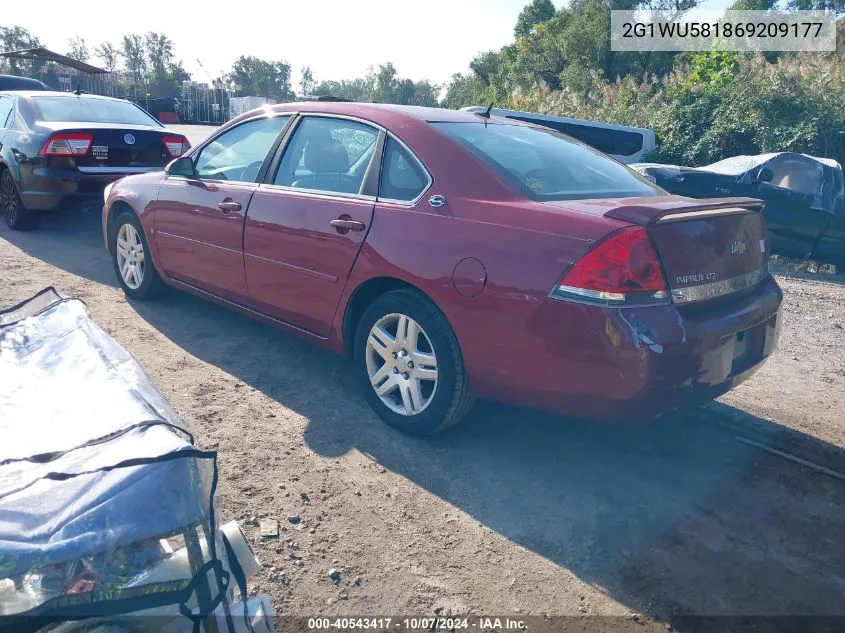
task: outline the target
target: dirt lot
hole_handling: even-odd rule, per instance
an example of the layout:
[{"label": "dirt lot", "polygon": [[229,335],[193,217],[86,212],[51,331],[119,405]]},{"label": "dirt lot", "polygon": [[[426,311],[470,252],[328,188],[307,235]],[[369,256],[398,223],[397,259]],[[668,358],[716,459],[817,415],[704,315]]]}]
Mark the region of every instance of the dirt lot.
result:
[{"label": "dirt lot", "polygon": [[[780,350],[754,378],[712,406],[643,425],[595,424],[482,402],[464,424],[435,438],[413,439],[394,433],[373,416],[352,381],[345,361],[280,332],[179,292],[152,304],[129,304],[118,289],[99,231],[99,217],[92,215],[50,215],[36,233],[15,233],[0,227],[0,303],[10,305],[49,285],[86,301],[94,319],[139,360],[197,435],[201,447],[218,449],[224,517],[241,519],[265,566],[251,584],[252,591],[269,593],[278,612],[288,614],[432,614],[436,608],[481,614],[645,615],[660,622],[675,623],[680,615],[845,615],[845,324],[845,276],[777,276],[786,294]],[[261,541],[254,518],[279,518],[282,538]],[[337,586],[327,575],[332,567],[342,571]]]}]

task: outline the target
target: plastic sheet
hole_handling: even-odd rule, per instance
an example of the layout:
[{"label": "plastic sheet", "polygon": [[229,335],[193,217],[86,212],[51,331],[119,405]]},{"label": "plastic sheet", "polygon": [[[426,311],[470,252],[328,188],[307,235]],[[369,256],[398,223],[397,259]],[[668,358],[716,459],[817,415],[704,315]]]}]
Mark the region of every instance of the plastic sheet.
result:
[{"label": "plastic sheet", "polygon": [[[194,449],[191,437],[151,380],[132,357],[88,317],[84,304],[48,289],[24,303],[0,313],[0,593],[0,617],[25,615],[87,617],[159,607],[166,604],[204,605],[206,615],[220,602],[228,572],[219,559],[223,557],[215,504],[216,454]],[[184,572],[163,580],[145,571],[176,555],[167,538],[190,555],[190,565],[176,565]]]}]

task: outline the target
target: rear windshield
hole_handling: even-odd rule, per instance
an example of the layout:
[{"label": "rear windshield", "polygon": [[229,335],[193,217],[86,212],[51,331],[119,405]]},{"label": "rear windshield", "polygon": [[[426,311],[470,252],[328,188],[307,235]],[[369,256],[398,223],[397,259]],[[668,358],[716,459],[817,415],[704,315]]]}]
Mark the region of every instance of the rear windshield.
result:
[{"label": "rear windshield", "polygon": [[582,125],[549,119],[541,119],[511,115],[507,115],[508,118],[544,126],[556,130],[579,140],[605,153],[621,156],[632,156],[643,149],[643,134],[639,132],[628,131],[598,126]]},{"label": "rear windshield", "polygon": [[633,197],[661,195],[665,193],[642,176],[611,158],[576,140],[554,131],[534,127],[498,124],[437,122],[432,124],[457,140],[519,187],[529,197],[539,200],[550,200]]},{"label": "rear windshield", "polygon": [[70,96],[34,96],[30,98],[40,112],[38,120],[47,121],[88,122],[139,125],[150,125],[161,126],[156,120],[135,105],[127,101],[114,101],[102,99],[95,99],[68,95]]}]

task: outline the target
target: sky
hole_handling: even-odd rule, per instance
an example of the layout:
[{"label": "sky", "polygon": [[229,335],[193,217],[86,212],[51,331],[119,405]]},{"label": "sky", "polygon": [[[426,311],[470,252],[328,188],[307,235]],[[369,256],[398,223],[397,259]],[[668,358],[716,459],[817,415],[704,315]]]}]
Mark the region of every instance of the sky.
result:
[{"label": "sky", "polygon": [[[303,2],[288,0],[253,0],[249,2],[196,2],[189,0],[148,0],[129,2],[124,0],[69,2],[62,0],[40,0],[36,3],[6,1],[0,19],[3,26],[24,26],[48,48],[61,53],[69,52],[69,37],[82,36],[90,48],[107,40],[118,46],[123,33],[163,32],[173,40],[176,56],[196,81],[206,82],[228,71],[238,55],[250,55],[265,59],[289,61],[294,71],[294,89],[298,87],[299,68],[309,64],[317,80],[362,77],[370,66],[393,61],[400,77],[446,84],[454,72],[467,72],[469,62],[477,52],[499,48],[513,40],[513,28],[519,13],[528,0],[431,0],[412,2],[405,0],[314,0]],[[733,0],[708,0],[702,6],[721,9]],[[553,0],[558,8],[567,0]]]}]

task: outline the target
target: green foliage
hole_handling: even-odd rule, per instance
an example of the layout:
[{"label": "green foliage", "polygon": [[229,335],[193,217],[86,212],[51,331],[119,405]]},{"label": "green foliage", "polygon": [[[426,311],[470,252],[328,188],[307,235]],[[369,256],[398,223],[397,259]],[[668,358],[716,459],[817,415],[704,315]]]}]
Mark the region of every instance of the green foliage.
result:
[{"label": "green foliage", "polygon": [[377,71],[371,68],[366,77],[353,80],[333,81],[324,81],[315,87],[314,94],[337,96],[357,101],[428,106],[438,106],[438,94],[441,87],[424,80],[415,82],[409,79],[400,78],[393,63],[379,65]]},{"label": "green foliage", "polygon": [[67,54],[67,56],[82,62],[87,62],[90,56],[86,42],[82,37],[77,36],[69,39],[70,50]]},{"label": "green foliage", "polygon": [[516,105],[523,109],[651,128],[657,132],[659,147],[652,160],[687,165],[702,165],[734,155],[787,151],[796,151],[845,161],[845,64],[834,55],[824,57],[811,54],[779,59],[773,64],[760,55],[732,56],[722,53],[701,53],[695,55],[689,68],[683,68],[664,77],[627,77],[608,84],[594,73],[589,89],[579,92],[569,89],[554,91],[542,87],[515,95]]},{"label": "green foliage", "polygon": [[524,7],[520,13],[514,29],[514,33],[515,37],[524,37],[531,33],[535,26],[547,21],[553,17],[555,13],[555,8],[551,0],[532,0],[529,4]]},{"label": "green foliage", "polygon": [[250,95],[274,99],[280,101],[289,101],[295,98],[291,88],[291,65],[284,61],[269,61],[250,56],[240,56],[234,63],[231,72],[226,76],[231,85],[240,86],[240,92]]},{"label": "green foliage", "polygon": [[[41,45],[40,41],[26,29],[20,26],[8,27],[0,27],[0,49],[5,52],[37,47]],[[37,67],[41,65],[41,62],[11,58],[0,58],[0,72],[16,75],[25,74],[29,76],[33,76]]]},{"label": "green foliage", "polygon": [[787,4],[787,8],[791,10],[804,10],[827,11],[834,11],[837,16],[842,16],[845,12],[845,0],[788,0]]},{"label": "green foliage", "polygon": [[94,54],[99,59],[102,64],[102,67],[110,72],[114,72],[118,67],[120,54],[117,48],[109,42],[105,42],[94,48]]},{"label": "green foliage", "polygon": [[307,96],[313,94],[314,88],[316,84],[316,81],[310,66],[304,66],[301,68],[300,89],[300,95]]}]

